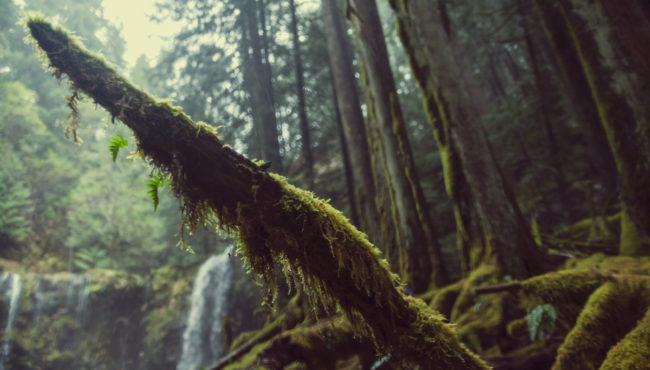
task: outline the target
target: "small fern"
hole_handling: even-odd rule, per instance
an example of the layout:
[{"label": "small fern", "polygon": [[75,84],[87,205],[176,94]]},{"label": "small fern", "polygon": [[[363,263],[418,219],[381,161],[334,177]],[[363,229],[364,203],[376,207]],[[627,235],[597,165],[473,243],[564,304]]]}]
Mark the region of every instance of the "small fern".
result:
[{"label": "small fern", "polygon": [[159,189],[163,188],[167,180],[162,173],[158,173],[152,177],[149,181],[147,185],[148,190],[147,192],[152,200],[154,207],[154,211],[156,211],[159,204],[158,188]]},{"label": "small fern", "polygon": [[371,369],[372,370],[378,369],[387,362],[391,358],[391,354],[389,353],[375,361],[372,366]]},{"label": "small fern", "polygon": [[531,341],[535,341],[541,339],[546,335],[550,335],[554,331],[557,318],[557,314],[554,308],[551,304],[542,304],[537,306],[528,313],[527,318],[527,322]]},{"label": "small fern", "polygon": [[120,149],[124,148],[128,145],[128,141],[119,133],[117,133],[110,141],[109,145],[109,149],[111,153],[113,162],[115,162],[119,151]]}]

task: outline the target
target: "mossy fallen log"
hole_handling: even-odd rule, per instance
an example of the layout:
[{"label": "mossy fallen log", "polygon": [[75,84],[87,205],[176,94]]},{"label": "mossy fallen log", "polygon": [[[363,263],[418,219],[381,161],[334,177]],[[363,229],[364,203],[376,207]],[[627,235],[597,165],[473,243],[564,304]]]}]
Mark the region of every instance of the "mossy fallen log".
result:
[{"label": "mossy fallen log", "polygon": [[648,355],[648,342],[634,342],[647,335],[647,322],[641,321],[650,305],[650,278],[646,276],[625,276],[605,283],[592,294],[582,310],[575,325],[568,334],[558,350],[558,354],[552,369],[593,369],[601,366],[611,348],[628,335],[624,342],[621,342],[616,351],[612,353],[610,362],[617,357],[622,357],[631,350],[640,352],[639,358]]},{"label": "mossy fallen log", "polygon": [[138,142],[138,149],[147,160],[171,178],[172,189],[182,202],[185,216],[184,227],[197,228],[215,216],[221,228],[236,233],[242,242],[239,250],[252,270],[268,284],[273,285],[275,263],[280,264],[288,276],[304,285],[311,301],[331,310],[337,305],[355,327],[355,332],[372,338],[380,352],[390,353],[405,366],[419,364],[421,368],[454,369],[474,369],[487,368],[486,364],[462,345],[451,327],[442,321],[442,316],[431,310],[421,301],[404,295],[398,278],[391,272],[375,247],[337,211],[308,192],[291,186],[281,177],[266,172],[264,168],[238,154],[223,143],[207,125],[196,124],[178,108],[156,99],[135,87],[100,58],[90,53],[60,28],[56,28],[42,18],[33,17],[26,22],[30,33],[44,53],[56,76],[68,75],[75,93],[81,90],[132,130]]},{"label": "mossy fallen log", "polygon": [[648,309],[644,317],[638,322],[636,327],[628,333],[625,337],[609,350],[606,357],[601,366],[601,369],[633,369],[644,364],[646,365],[650,364],[650,309]]}]

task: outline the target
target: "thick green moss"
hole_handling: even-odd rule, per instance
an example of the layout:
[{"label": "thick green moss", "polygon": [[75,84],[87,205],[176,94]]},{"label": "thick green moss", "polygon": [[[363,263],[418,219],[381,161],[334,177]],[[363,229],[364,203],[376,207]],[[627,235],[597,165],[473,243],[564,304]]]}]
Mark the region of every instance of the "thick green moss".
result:
[{"label": "thick green moss", "polygon": [[623,209],[621,219],[620,250],[621,254],[629,256],[645,256],[650,254],[650,238],[639,230],[630,217],[629,213]]},{"label": "thick green moss", "polygon": [[583,219],[559,230],[553,234],[557,237],[570,240],[597,241],[608,243],[618,243],[620,234],[621,214],[620,212],[613,215],[605,217],[591,217]]},{"label": "thick green moss", "polygon": [[505,331],[504,311],[505,307],[503,295],[508,293],[493,293],[480,296],[473,307],[462,314],[453,322],[458,328],[459,337],[465,342],[469,344],[471,349],[486,356],[488,350],[492,349],[494,351],[498,345],[499,340],[503,335]]},{"label": "thick green moss", "polygon": [[260,343],[256,345],[242,357],[238,360],[228,365],[223,368],[225,370],[258,369],[266,369],[258,362],[258,356],[263,350],[267,348],[271,341],[265,341],[267,342]]},{"label": "thick green moss", "polygon": [[506,330],[509,336],[513,338],[518,338],[528,334],[528,320],[527,316],[522,318],[518,319],[512,321],[507,325]]},{"label": "thick green moss", "polygon": [[482,265],[482,266],[472,271],[469,276],[465,280],[451,312],[450,319],[453,323],[463,314],[476,304],[477,295],[475,293],[474,289],[481,286],[498,284],[500,281],[500,272],[497,267],[490,265]]},{"label": "thick green moss", "polygon": [[558,350],[558,354],[553,369],[593,369],[599,367],[605,358],[609,349],[627,334],[644,315],[650,303],[650,278],[628,276],[604,284],[590,296],[578,318],[575,326],[569,333]]},{"label": "thick green moss", "polygon": [[638,368],[643,364],[647,365],[650,364],[650,308],[641,320],[637,323],[636,327],[629,332],[625,337],[609,350],[605,359],[601,366],[601,369],[631,369]]},{"label": "thick green moss", "polygon": [[527,295],[534,298],[531,302],[527,302],[529,306],[545,303],[552,304],[556,310],[558,317],[556,326],[559,333],[566,333],[572,328],[585,303],[592,292],[598,288],[607,278],[603,275],[595,270],[567,270],[549,273],[526,280],[522,282],[522,291]]},{"label": "thick green moss", "polygon": [[602,253],[597,253],[581,259],[569,259],[565,265],[565,269],[584,270],[591,269],[595,271],[602,271],[604,275],[615,273],[634,275],[650,275],[650,257],[613,256],[607,256]]},{"label": "thick green moss", "polygon": [[455,283],[434,291],[433,296],[429,300],[429,307],[439,312],[446,317],[450,317],[452,309],[461,291],[465,282],[466,281],[462,280]]},{"label": "thick green moss", "polygon": [[304,323],[292,329],[278,333],[273,338],[265,340],[261,345],[257,345],[247,354],[226,367],[239,369],[264,364],[271,364],[275,367],[284,367],[314,369],[329,369],[340,368],[339,363],[357,355],[367,369],[374,359],[374,349],[372,343],[354,336],[351,325],[346,320],[337,315],[336,317],[321,320],[316,323]]}]

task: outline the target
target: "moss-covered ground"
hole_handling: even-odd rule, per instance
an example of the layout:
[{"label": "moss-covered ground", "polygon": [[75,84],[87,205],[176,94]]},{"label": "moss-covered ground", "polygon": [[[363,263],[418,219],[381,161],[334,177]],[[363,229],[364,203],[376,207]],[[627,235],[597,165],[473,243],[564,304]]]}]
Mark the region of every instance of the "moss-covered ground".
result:
[{"label": "moss-covered ground", "polygon": [[[454,325],[461,340],[471,349],[496,368],[557,369],[622,369],[641,368],[650,362],[650,257],[609,256],[603,253],[594,253],[568,259],[553,271],[522,281],[499,278],[498,271],[487,265],[475,270],[468,277],[442,288],[432,289],[420,296],[432,309],[442,313]],[[275,368],[277,358],[282,358],[284,368],[369,368],[374,364],[383,369],[400,368],[399,364],[393,363],[389,355],[378,353],[362,342],[350,342],[354,337],[353,332],[347,331],[348,324],[341,319],[327,319],[323,321],[306,320],[289,330],[279,330],[270,339],[268,336],[230,363],[229,368]],[[313,351],[315,340],[323,347],[327,340],[346,344],[346,348],[330,347],[328,364],[316,363],[324,355]],[[272,322],[256,333],[248,333],[235,342],[231,350],[236,350],[244,342],[278,326]],[[552,306],[554,319],[542,315],[538,327],[534,326],[535,307]],[[582,221],[572,226],[578,236],[573,240],[589,238],[587,221]],[[566,228],[559,231],[561,239],[572,238]],[[481,287],[504,287],[484,294]]]}]

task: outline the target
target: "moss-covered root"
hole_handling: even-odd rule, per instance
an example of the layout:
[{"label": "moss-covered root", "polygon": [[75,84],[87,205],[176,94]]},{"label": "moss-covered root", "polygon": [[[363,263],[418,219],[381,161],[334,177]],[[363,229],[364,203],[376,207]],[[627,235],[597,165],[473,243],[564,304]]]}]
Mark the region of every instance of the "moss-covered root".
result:
[{"label": "moss-covered root", "polygon": [[454,305],[462,289],[464,284],[464,279],[457,282],[449,285],[436,291],[434,295],[429,300],[429,307],[439,312],[448,318],[450,316]]},{"label": "moss-covered root", "polygon": [[214,132],[196,124],[178,108],[169,106],[136,88],[101,60],[84,49],[62,29],[52,27],[46,20],[33,18],[27,21],[27,26],[58,75],[67,74],[76,90],[84,92],[132,129],[138,141],[140,153],[160,170],[171,177],[173,190],[183,203],[186,226],[197,227],[216,216],[222,228],[238,233],[242,243],[240,250],[252,270],[272,285],[275,280],[275,264],[280,263],[287,275],[303,284],[312,303],[331,309],[337,304],[355,326],[355,333],[369,336],[378,344],[380,351],[389,352],[404,363],[443,369],[471,369],[486,368],[485,363],[461,345],[451,327],[443,323],[441,316],[433,312],[422,302],[404,296],[397,277],[389,271],[387,262],[380,258],[378,250],[336,210],[310,193],[296,188],[225,146]]},{"label": "moss-covered root", "polygon": [[627,276],[605,283],[590,296],[574,327],[566,337],[564,342],[558,350],[558,355],[553,366],[554,370],[567,369],[594,369],[599,367],[605,358],[610,348],[625,336],[636,324],[638,320],[642,318],[650,303],[650,277]]},{"label": "moss-covered root", "polygon": [[608,278],[594,269],[572,270],[553,272],[528,279],[522,282],[522,290],[528,297],[535,297],[540,300],[538,303],[548,303],[554,306],[558,315],[557,327],[560,333],[567,333],[573,326],[585,303],[589,296]]},{"label": "moss-covered root", "polygon": [[309,369],[334,369],[341,368],[340,363],[356,356],[362,368],[370,368],[375,358],[374,348],[371,342],[354,336],[350,323],[340,317],[322,321],[315,325],[307,327],[299,327],[286,332],[275,338],[257,355],[256,362],[274,368],[283,368],[295,362],[300,362]]},{"label": "moss-covered root", "polygon": [[631,331],[608,352],[605,361],[601,364],[601,369],[630,369],[639,368],[639,366],[648,366],[650,363],[650,309],[648,309],[643,319],[639,321],[636,327]]}]

